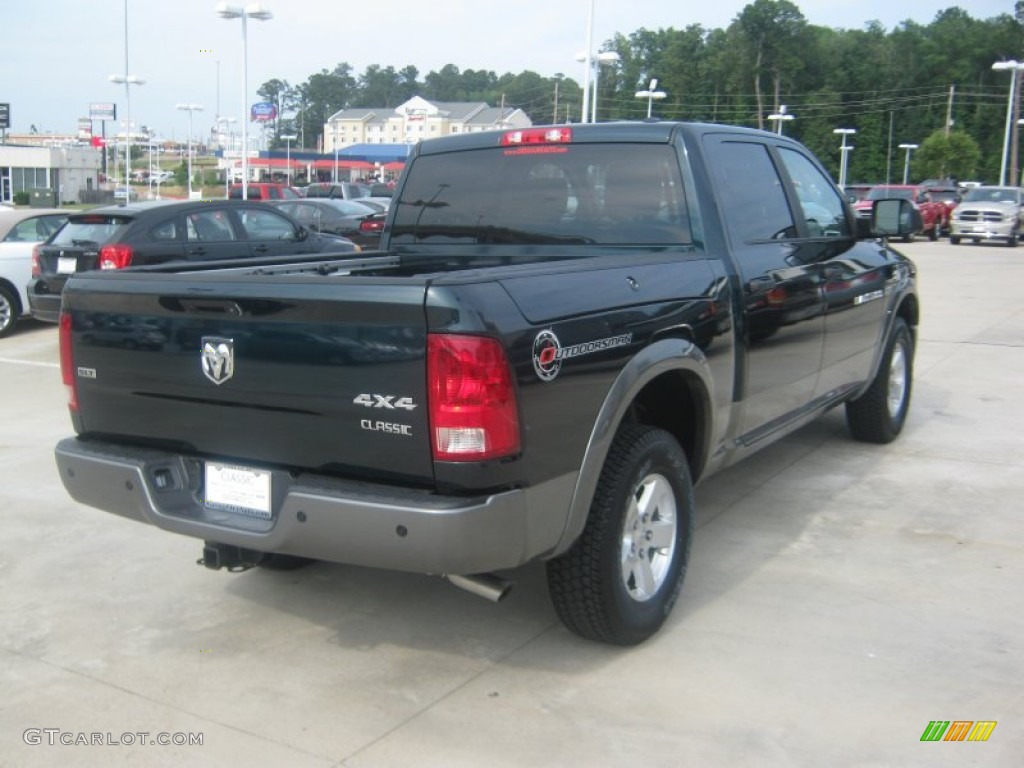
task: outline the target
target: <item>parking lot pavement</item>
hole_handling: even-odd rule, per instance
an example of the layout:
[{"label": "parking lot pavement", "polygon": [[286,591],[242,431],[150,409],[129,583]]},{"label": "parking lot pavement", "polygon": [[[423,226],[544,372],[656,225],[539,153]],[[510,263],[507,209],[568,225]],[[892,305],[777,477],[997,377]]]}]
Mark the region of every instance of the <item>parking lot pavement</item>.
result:
[{"label": "parking lot pavement", "polygon": [[[52,446],[70,431],[57,364],[56,328],[27,323],[0,344],[0,764],[15,766],[442,766],[929,766],[1019,766],[1024,749],[1024,518],[1020,513],[1024,491],[1024,249],[917,242],[903,248],[919,265],[923,308],[912,410],[903,437],[884,448],[852,442],[839,411],[698,487],[699,523],[683,597],[661,633],[641,647],[622,651],[582,641],[561,628],[549,603],[540,566],[513,573],[518,585],[506,602],[494,606],[429,577],[320,564],[295,572],[216,573],[196,566],[200,543],[77,505],[67,497],[55,474]],[[997,721],[987,742],[921,742],[922,733],[932,721]]]}]

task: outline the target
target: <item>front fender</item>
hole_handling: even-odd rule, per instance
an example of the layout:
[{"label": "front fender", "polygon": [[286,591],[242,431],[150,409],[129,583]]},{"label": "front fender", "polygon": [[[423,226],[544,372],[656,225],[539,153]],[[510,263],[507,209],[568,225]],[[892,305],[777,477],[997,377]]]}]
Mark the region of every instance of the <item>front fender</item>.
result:
[{"label": "front fender", "polygon": [[[711,410],[709,393],[713,391],[710,369],[702,350],[689,340],[676,338],[659,340],[646,347],[629,361],[614,381],[600,409],[588,441],[577,478],[564,531],[552,554],[557,555],[567,551],[583,531],[601,472],[617,430],[626,417],[632,403],[646,385],[660,375],[671,372],[683,372],[697,376],[703,389],[701,411],[704,420],[710,418]],[[711,435],[709,425],[704,424],[700,434]],[[691,464],[695,457],[690,456]]]}]

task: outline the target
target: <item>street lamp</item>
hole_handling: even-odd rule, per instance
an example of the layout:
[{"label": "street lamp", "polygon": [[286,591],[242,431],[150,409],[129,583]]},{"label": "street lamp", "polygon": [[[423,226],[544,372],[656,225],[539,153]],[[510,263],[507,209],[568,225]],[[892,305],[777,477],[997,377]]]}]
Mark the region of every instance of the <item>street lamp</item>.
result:
[{"label": "street lamp", "polygon": [[291,185],[292,181],[290,159],[290,143],[296,139],[297,135],[281,135],[279,138],[286,141],[286,173],[289,185]]},{"label": "street lamp", "polygon": [[792,120],[795,119],[793,115],[787,113],[787,105],[780,105],[778,113],[768,115],[767,120],[776,122],[776,133],[780,135],[783,133],[782,126],[784,121]]},{"label": "street lamp", "polygon": [[908,143],[903,143],[898,145],[898,148],[906,150],[903,179],[903,186],[908,184],[910,161],[911,152],[917,149],[919,145]]},{"label": "street lamp", "polygon": [[267,10],[259,3],[250,4],[243,7],[232,5],[225,3],[219,3],[216,8],[217,15],[224,19],[241,19],[243,48],[242,119],[242,200],[248,200],[248,137],[247,133],[248,113],[248,66],[247,43],[247,18],[252,18],[263,21],[273,18],[273,14]]},{"label": "street lamp", "polygon": [[652,78],[649,85],[648,89],[637,91],[634,96],[641,99],[645,97],[648,101],[647,114],[647,118],[652,118],[652,102],[656,99],[658,100],[666,98],[667,94],[663,91],[656,90],[658,81],[656,78]]},{"label": "street lamp", "polygon": [[124,181],[126,189],[126,198],[128,194],[127,190],[130,173],[130,133],[131,129],[130,106],[130,85],[143,85],[145,80],[126,73],[124,76],[116,75],[110,75],[108,79],[112,83],[125,85],[126,102],[125,119],[125,177]]},{"label": "street lamp", "polygon": [[[590,119],[591,123],[597,122],[597,104],[599,73],[600,65],[610,65],[620,60],[619,53],[612,51],[604,51],[591,56],[587,52],[583,52],[576,55],[575,60],[581,62],[585,62],[588,69],[593,69],[593,93],[590,105],[591,112]],[[583,97],[586,103],[586,90]],[[583,122],[586,122],[586,117],[584,116]]]},{"label": "street lamp", "polygon": [[1011,70],[1011,81],[1007,107],[1005,131],[1003,146],[1000,176],[1000,186],[1005,186],[1008,161],[1008,154],[1011,143],[1011,134],[1013,118],[1013,109],[1017,80],[1017,72],[1024,68],[1024,62],[1020,63],[1015,60],[994,62],[991,68],[996,71]]},{"label": "street lamp", "polygon": [[848,128],[838,128],[833,130],[833,134],[839,134],[843,137],[840,149],[841,153],[839,184],[840,189],[845,190],[847,173],[848,157],[848,152],[852,150],[853,146],[848,146],[846,142],[848,135],[856,134],[856,129]]},{"label": "street lamp", "polygon": [[203,111],[203,105],[189,103],[187,104],[180,103],[175,106],[179,110],[188,111],[189,115],[188,150],[188,160],[187,164],[188,176],[188,197],[192,200],[193,186],[193,180],[192,159],[193,151],[192,146],[193,124],[193,113],[196,111]]}]

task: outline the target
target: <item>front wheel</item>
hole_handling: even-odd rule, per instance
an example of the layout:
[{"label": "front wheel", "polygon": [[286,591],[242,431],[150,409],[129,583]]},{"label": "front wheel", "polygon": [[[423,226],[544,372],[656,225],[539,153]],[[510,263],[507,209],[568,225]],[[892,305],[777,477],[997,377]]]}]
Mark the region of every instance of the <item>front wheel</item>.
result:
[{"label": "front wheel", "polygon": [[686,569],[692,537],[695,504],[688,465],[684,453],[672,435],[661,429],[630,425],[622,428],[615,438],[601,474],[584,531],[568,552],[547,563],[548,584],[554,606],[562,622],[572,631],[588,639],[625,646],[640,643],[655,633],[663,624],[678,597]]},{"label": "front wheel", "polygon": [[910,330],[903,318],[897,318],[890,334],[878,372],[867,391],[857,399],[846,403],[846,415],[848,426],[854,438],[866,442],[889,443],[899,435],[905,422],[911,397],[914,346]]},{"label": "front wheel", "polygon": [[961,240],[960,236],[950,235],[950,243],[953,245],[959,245],[961,241]]}]

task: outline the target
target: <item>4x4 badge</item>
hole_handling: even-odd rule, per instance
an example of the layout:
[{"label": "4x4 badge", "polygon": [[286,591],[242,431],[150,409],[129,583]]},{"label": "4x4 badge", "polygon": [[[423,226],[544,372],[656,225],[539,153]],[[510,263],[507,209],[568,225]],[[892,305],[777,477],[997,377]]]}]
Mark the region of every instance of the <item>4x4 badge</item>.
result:
[{"label": "4x4 badge", "polygon": [[201,358],[201,364],[204,375],[214,383],[218,385],[222,384],[232,377],[234,372],[234,347],[232,339],[217,337],[202,337]]}]

